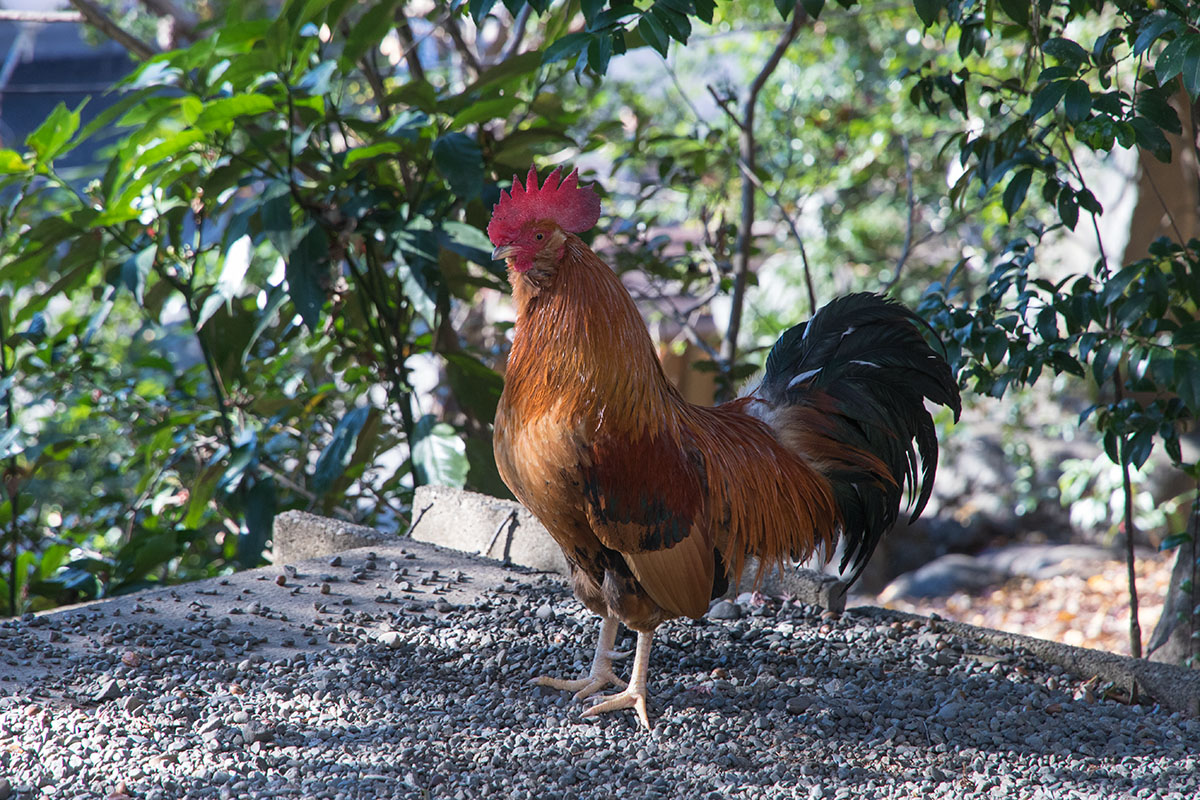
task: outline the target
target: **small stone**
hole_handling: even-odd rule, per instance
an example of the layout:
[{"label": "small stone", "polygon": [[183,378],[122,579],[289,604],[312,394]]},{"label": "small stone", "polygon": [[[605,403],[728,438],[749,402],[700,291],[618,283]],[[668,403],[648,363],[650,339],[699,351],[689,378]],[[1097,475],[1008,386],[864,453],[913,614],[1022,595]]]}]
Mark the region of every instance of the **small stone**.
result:
[{"label": "small stone", "polygon": [[788,713],[795,715],[802,714],[813,705],[814,701],[813,697],[806,695],[799,695],[788,699],[785,706]]},{"label": "small stone", "polygon": [[554,614],[553,608],[548,604],[542,604],[536,609],[535,614],[537,618],[544,621],[552,618]]},{"label": "small stone", "polygon": [[331,567],[340,567],[343,562],[341,555],[335,555],[329,559],[328,564]]},{"label": "small stone", "polygon": [[378,634],[377,638],[379,642],[390,649],[396,649],[400,647],[402,643],[402,637],[398,632],[392,631],[389,631]]},{"label": "small stone", "polygon": [[714,604],[709,610],[706,615],[709,619],[720,620],[732,620],[741,618],[742,614],[742,608],[735,603],[726,600],[722,600]]},{"label": "small stone", "polygon": [[287,577],[281,574],[275,578],[275,582],[277,585],[282,587],[287,585]]},{"label": "small stone", "polygon": [[329,583],[323,582],[320,586],[319,590],[322,595],[327,595],[331,593],[331,587]]},{"label": "small stone", "polygon": [[98,690],[93,696],[93,700],[97,702],[103,702],[115,699],[120,696],[121,692],[115,679],[110,679],[101,684]]}]

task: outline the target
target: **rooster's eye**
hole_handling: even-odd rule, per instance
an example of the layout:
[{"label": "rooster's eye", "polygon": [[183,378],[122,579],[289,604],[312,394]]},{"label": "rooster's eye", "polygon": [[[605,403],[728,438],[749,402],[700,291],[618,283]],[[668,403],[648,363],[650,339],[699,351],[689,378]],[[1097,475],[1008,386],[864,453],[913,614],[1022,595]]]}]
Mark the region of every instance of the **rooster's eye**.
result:
[{"label": "rooster's eye", "polygon": [[535,238],[537,239],[535,240],[541,241],[544,237],[545,236],[541,233],[537,233]]}]

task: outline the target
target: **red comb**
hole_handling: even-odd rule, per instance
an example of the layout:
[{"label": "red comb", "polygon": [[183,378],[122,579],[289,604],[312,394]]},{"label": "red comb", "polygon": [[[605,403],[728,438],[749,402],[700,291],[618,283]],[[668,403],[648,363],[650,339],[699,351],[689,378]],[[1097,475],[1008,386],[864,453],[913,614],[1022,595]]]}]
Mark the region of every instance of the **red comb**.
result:
[{"label": "red comb", "polygon": [[524,186],[514,174],[511,190],[501,193],[501,200],[494,206],[492,218],[487,230],[490,241],[498,246],[518,231],[527,221],[544,219],[553,221],[566,231],[579,234],[594,226],[600,216],[600,199],[591,186],[578,187],[578,171],[574,170],[560,182],[561,168],[555,168],[539,188],[536,168],[531,165]]}]

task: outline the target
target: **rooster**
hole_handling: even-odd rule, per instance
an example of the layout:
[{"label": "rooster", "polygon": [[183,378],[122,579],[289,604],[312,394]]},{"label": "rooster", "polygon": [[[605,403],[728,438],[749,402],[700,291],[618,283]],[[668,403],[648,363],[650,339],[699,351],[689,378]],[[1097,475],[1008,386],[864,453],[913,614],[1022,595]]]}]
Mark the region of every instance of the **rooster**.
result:
[{"label": "rooster", "polygon": [[[675,617],[699,618],[740,574],[747,554],[758,557],[761,569],[787,565],[821,551],[829,558],[840,538],[845,551],[841,568],[856,579],[884,532],[897,520],[906,484],[914,520],[923,510],[932,488],[939,444],[925,400],[961,411],[958,391],[949,366],[926,342],[911,310],[873,294],[854,294],[832,302],[782,335],[770,352],[760,384],[742,398],[711,408],[691,404],[667,381],[639,311],[615,273],[577,236],[596,225],[601,203],[593,187],[579,187],[577,170],[563,178],[556,168],[541,186],[532,166],[523,186],[515,175],[511,189],[502,193],[487,230],[495,260],[505,260],[518,318],[493,432],[498,472],[517,498],[539,518],[565,553],[577,598],[603,619],[590,671],[578,680],[534,679],[539,685],[570,691],[581,701],[610,686],[620,690],[586,709],[585,716],[631,707],[648,730],[647,681],[652,638],[658,625]],[[614,673],[615,642],[621,622],[638,633],[629,683]]]}]

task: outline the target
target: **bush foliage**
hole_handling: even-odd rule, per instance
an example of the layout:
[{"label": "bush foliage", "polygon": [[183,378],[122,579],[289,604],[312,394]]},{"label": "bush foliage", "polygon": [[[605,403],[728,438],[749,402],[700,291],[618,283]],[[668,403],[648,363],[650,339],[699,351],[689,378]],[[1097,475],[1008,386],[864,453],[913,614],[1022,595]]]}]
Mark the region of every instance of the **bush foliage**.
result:
[{"label": "bush foliage", "polygon": [[[79,108],[61,107],[18,148],[0,150],[0,457],[5,465],[0,521],[5,548],[0,610],[9,613],[260,563],[278,510],[299,506],[372,522],[404,521],[415,485],[436,481],[503,494],[492,462],[489,426],[502,383],[496,371],[505,333],[479,310],[505,284],[482,229],[506,178],[540,157],[594,151],[636,173],[642,185],[626,208],[645,221],[653,183],[692,187],[686,206],[717,232],[713,294],[731,287],[726,251],[749,233],[736,223],[734,186],[746,180],[803,241],[792,216],[830,180],[841,181],[835,201],[820,203],[820,227],[847,226],[815,252],[831,257],[847,242],[861,263],[896,244],[896,231],[908,226],[899,263],[876,265],[875,281],[895,284],[911,246],[916,205],[942,206],[982,237],[984,257],[963,260],[923,296],[921,309],[944,334],[967,387],[996,397],[1054,371],[1089,380],[1099,401],[1087,415],[1115,463],[1140,466],[1158,442],[1184,468],[1179,432],[1200,407],[1199,242],[1165,241],[1120,265],[1105,255],[1098,201],[1075,154],[1131,147],[1166,162],[1200,91],[1200,10],[1188,3],[914,0],[911,10],[813,0],[719,5],[711,0],[437,2],[410,19],[408,3],[293,0],[268,19],[233,4],[186,46],[146,58],[119,88],[119,102],[85,125]],[[785,20],[802,20],[796,46],[810,54],[832,30],[858,32],[874,51],[872,15],[919,34],[902,53],[886,41],[887,58],[836,62],[857,82],[830,117],[820,85],[809,98],[768,89],[760,161],[748,175],[735,109],[746,87],[720,86],[711,94],[730,119],[683,121],[675,109],[629,121],[604,116],[603,78],[617,57],[638,49],[670,57],[698,33],[754,20],[769,48]],[[697,275],[695,254],[672,267],[643,227],[617,221],[608,230],[619,262],[686,281]],[[1083,268],[1047,269],[1037,254],[1064,229],[1095,228],[1101,259]],[[62,171],[64,155],[99,138],[105,161],[93,176]],[[912,106],[879,114],[884,83],[902,86]],[[421,373],[444,373],[435,408],[421,408]],[[868,144],[881,154],[865,172],[844,150]],[[954,186],[936,198],[946,158],[956,162]],[[895,188],[905,175],[908,210]],[[834,148],[804,162],[798,152]]]}]

